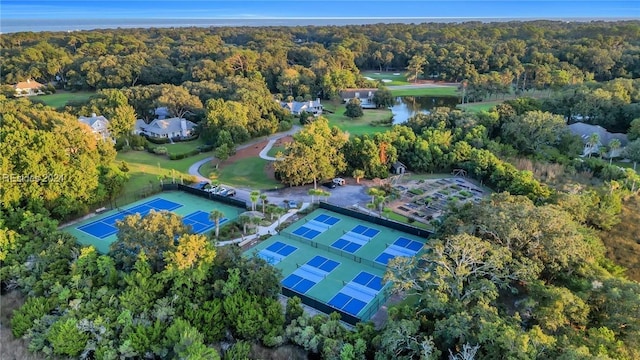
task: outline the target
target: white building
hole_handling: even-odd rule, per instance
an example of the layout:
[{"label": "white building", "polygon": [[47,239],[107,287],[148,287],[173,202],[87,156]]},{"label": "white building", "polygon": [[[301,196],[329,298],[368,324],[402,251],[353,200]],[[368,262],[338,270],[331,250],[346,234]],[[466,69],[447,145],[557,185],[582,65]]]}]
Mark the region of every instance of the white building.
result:
[{"label": "white building", "polygon": [[157,138],[167,138],[188,137],[192,135],[196,124],[183,118],[175,118],[164,119],[156,119],[147,125],[142,119],[137,120],[136,123],[134,133]]},{"label": "white building", "polygon": [[98,116],[94,113],[89,117],[80,116],[78,119],[80,122],[88,126],[92,132],[96,135],[96,137],[102,140],[116,141],[112,138],[108,128],[109,122],[104,116]]}]

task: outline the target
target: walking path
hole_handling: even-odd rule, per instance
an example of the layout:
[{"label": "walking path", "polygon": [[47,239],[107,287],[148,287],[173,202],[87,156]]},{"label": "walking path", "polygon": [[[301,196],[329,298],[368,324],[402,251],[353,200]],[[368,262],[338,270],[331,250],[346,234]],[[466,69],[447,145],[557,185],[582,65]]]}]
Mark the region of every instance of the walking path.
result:
[{"label": "walking path", "polygon": [[271,156],[268,156],[268,153],[279,138],[275,138],[270,140],[269,141],[262,151],[258,155],[263,159],[271,161],[275,161],[279,159],[276,158]]},{"label": "walking path", "polygon": [[297,213],[297,212],[306,208],[311,204],[309,203],[303,203],[299,210],[291,210],[285,214],[280,217],[279,219],[269,226],[264,227],[259,225],[256,233],[251,235],[245,236],[231,240],[223,241],[217,243],[216,246],[223,246],[231,244],[235,244],[257,239],[261,236],[271,234],[276,234],[276,229],[281,223]]},{"label": "walking path", "polygon": [[[266,155],[276,141],[281,138],[297,133],[302,127],[298,125],[294,125],[290,130],[272,135],[273,136],[265,147],[260,153],[260,157],[264,159],[273,161],[277,159]],[[215,157],[211,156],[196,162],[189,167],[188,172],[191,175],[195,176],[200,181],[208,181],[209,179],[203,176],[199,172],[199,168],[206,163],[212,161]],[[261,138],[257,138],[247,143],[238,146],[237,149],[238,150],[253,146],[265,140],[262,136]]]}]

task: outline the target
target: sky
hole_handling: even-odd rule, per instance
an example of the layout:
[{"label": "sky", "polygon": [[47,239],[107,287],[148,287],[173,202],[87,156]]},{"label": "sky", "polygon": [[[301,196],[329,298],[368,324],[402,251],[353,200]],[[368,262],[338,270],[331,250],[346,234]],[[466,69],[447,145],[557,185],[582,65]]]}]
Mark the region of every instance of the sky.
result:
[{"label": "sky", "polygon": [[459,0],[437,1],[425,0],[401,1],[385,0],[356,0],[340,1],[336,0],[312,1],[299,0],[281,1],[198,0],[182,1],[153,0],[107,1],[86,0],[82,1],[48,0],[35,1],[23,0],[1,0],[0,5],[0,20],[41,19],[147,19],[161,18],[184,19],[247,19],[300,18],[437,18],[509,18],[538,19],[591,18],[640,18],[640,1],[575,1],[529,0],[477,1]]}]

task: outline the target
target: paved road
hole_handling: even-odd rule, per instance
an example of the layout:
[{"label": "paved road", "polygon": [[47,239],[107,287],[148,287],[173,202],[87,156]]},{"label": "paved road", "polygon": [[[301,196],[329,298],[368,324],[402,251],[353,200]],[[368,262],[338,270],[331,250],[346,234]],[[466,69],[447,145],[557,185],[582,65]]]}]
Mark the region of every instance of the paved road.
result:
[{"label": "paved road", "polygon": [[[264,141],[266,139],[270,139],[268,144],[263,151],[265,156],[269,150],[278,139],[294,134],[303,128],[299,125],[294,125],[291,129],[285,132],[278,133],[265,137],[257,138],[252,140],[247,143],[237,146],[237,151],[254,145]],[[190,166],[188,170],[189,174],[195,176],[200,181],[209,181],[208,178],[199,173],[199,168],[206,163],[211,161],[215,158],[211,156],[196,162]],[[250,191],[245,189],[240,189],[236,188],[236,197],[250,204]],[[271,204],[275,201],[281,202],[287,199],[297,200],[302,202],[303,199],[282,197],[272,200],[271,199],[271,195],[269,195]]]}]

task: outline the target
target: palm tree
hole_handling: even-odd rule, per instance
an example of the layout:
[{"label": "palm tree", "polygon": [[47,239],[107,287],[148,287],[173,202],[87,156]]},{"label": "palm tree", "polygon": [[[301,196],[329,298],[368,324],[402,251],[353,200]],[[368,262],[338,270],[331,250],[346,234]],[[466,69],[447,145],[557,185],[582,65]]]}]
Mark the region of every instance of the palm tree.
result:
[{"label": "palm tree", "polygon": [[213,221],[215,224],[215,236],[217,240],[219,236],[219,224],[220,220],[224,217],[224,213],[216,209],[214,209],[210,212],[209,217],[209,219]]},{"label": "palm tree", "polygon": [[612,139],[608,144],[610,155],[609,160],[610,158],[610,165],[612,162],[613,154],[618,150],[621,148],[621,143],[619,139]]},{"label": "palm tree", "polygon": [[587,145],[589,149],[589,152],[588,157],[590,158],[594,148],[598,146],[599,142],[599,135],[596,133],[592,133],[589,137],[587,141]]},{"label": "palm tree", "polygon": [[325,200],[325,202],[328,202],[328,199],[331,194],[331,192],[322,190],[320,190],[320,196],[322,196],[326,197]]},{"label": "palm tree", "polygon": [[261,193],[260,198],[262,205],[262,213],[265,214],[265,207],[268,202],[268,198],[266,194],[262,194]]},{"label": "palm tree", "polygon": [[243,227],[243,235],[246,235],[247,229],[247,225],[250,223],[251,219],[249,216],[245,215],[242,215],[237,218],[237,223]]},{"label": "palm tree", "polygon": [[372,187],[367,190],[367,194],[371,196],[371,203],[374,204],[376,196],[378,196],[382,195],[381,190]]},{"label": "palm tree", "polygon": [[308,194],[311,195],[311,203],[314,203],[314,196],[318,196],[318,200],[319,202],[319,198],[323,193],[324,191],[320,189],[309,189]]},{"label": "palm tree", "polygon": [[252,211],[255,211],[257,202],[260,196],[260,192],[256,190],[255,190],[250,193],[250,200],[252,204]]}]

